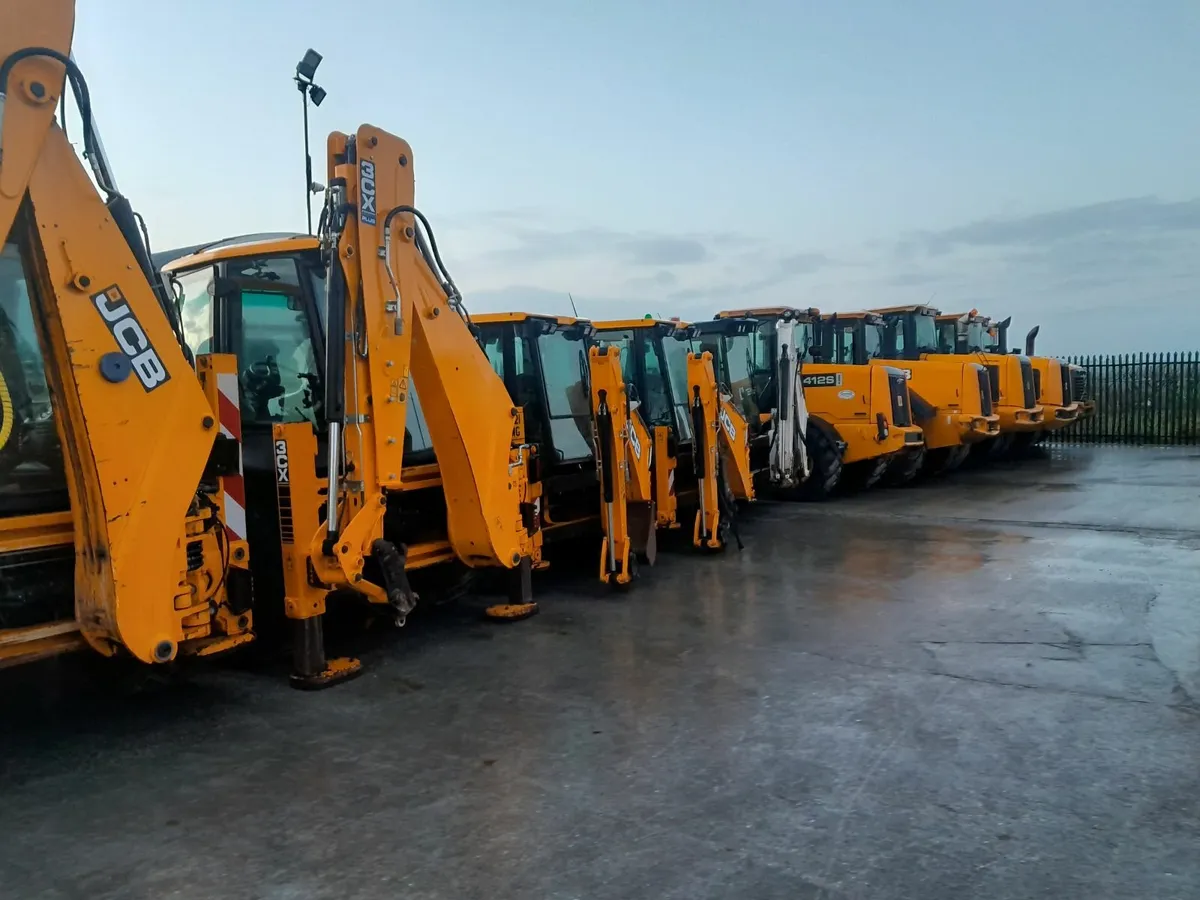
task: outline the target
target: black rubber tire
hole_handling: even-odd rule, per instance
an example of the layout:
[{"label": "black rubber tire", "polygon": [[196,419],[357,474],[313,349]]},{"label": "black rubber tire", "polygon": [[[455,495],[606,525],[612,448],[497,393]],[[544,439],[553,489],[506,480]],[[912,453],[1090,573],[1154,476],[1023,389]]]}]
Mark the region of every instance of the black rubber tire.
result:
[{"label": "black rubber tire", "polygon": [[1026,454],[1033,447],[1037,432],[1024,432],[1013,435],[1013,439],[1009,450],[1008,455],[1015,457],[1019,457]]},{"label": "black rubber tire", "polygon": [[838,488],[843,472],[843,465],[837,444],[826,428],[816,424],[810,416],[806,434],[806,441],[811,469],[808,477],[797,489],[797,499],[812,502],[820,502],[830,499]]},{"label": "black rubber tire", "polygon": [[971,445],[963,445],[949,446],[926,451],[923,470],[925,475],[943,475],[958,469],[971,453]]},{"label": "black rubber tire", "polygon": [[1006,457],[1012,448],[1015,435],[1011,433],[1001,434],[994,438],[973,446],[972,454],[987,460],[997,460]]},{"label": "black rubber tire", "polygon": [[841,492],[845,494],[852,494],[868,490],[877,484],[885,474],[891,461],[890,457],[881,457],[861,461],[845,465],[839,487]]},{"label": "black rubber tire", "polygon": [[926,454],[924,446],[919,448],[903,451],[890,461],[881,481],[887,486],[898,487],[912,484],[922,472]]}]

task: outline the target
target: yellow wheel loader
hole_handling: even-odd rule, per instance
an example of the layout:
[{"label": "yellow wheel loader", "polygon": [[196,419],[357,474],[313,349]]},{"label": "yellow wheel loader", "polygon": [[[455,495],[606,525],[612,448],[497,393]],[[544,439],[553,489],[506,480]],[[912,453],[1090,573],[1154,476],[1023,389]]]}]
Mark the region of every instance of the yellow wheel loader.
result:
[{"label": "yellow wheel loader", "polygon": [[[998,416],[999,434],[993,439],[970,442],[970,451],[986,455],[995,455],[1005,452],[1012,444],[1017,433],[1037,431],[1043,419],[1044,411],[1037,402],[1032,362],[1025,357],[979,352],[972,354],[972,361],[985,367],[988,379],[993,413]],[[892,353],[902,361],[918,361],[962,363],[962,358],[954,353],[942,342],[938,319],[945,319],[936,309],[926,306],[888,308],[881,313],[896,341],[903,341]]]},{"label": "yellow wheel loader", "polygon": [[[1032,363],[1037,402],[1044,407],[1043,421],[1037,431],[1019,434],[1015,440],[1017,448],[1039,442],[1049,433],[1063,429],[1081,420],[1086,414],[1082,394],[1084,388],[1075,384],[1083,371],[1081,367],[1072,367],[1055,359],[1035,355],[1035,344],[1040,328],[1036,325],[1026,336],[1024,354]],[[952,336],[955,353],[984,353],[1009,354],[1008,333],[1011,317],[996,322],[973,311],[954,316],[952,324],[946,316],[938,321],[948,345]]]},{"label": "yellow wheel loader", "polygon": [[721,406],[711,354],[690,352],[696,330],[679,321],[649,318],[596,322],[595,341],[598,347],[617,354],[623,376],[642,420],[652,437],[651,478],[657,525],[660,529],[680,528],[680,517],[693,512],[693,544],[704,550],[722,550],[732,536],[741,547],[734,522],[735,506],[721,454]]},{"label": "yellow wheel loader", "polygon": [[922,357],[920,351],[937,351],[936,330],[931,330],[938,312],[930,307],[915,305],[871,310],[884,318],[883,347],[880,357],[872,363],[898,367],[908,380],[914,420],[921,426],[924,438],[924,450],[884,477],[893,483],[909,482],[922,470],[932,473],[946,472],[962,464],[972,446],[997,438],[1000,428],[1000,417],[993,409],[989,376],[984,364],[959,358]]},{"label": "yellow wheel loader", "polygon": [[[922,444],[921,429],[912,422],[907,384],[901,371],[868,364],[880,346],[882,321],[865,313],[822,317],[817,309],[754,308],[718,312],[717,319],[757,319],[763,336],[769,343],[782,322],[792,325],[795,349],[803,363],[801,381],[809,424],[805,437],[813,472],[801,487],[800,497],[823,501],[837,488],[855,492],[875,485],[899,453],[918,451]],[[768,366],[763,369],[768,375],[774,370]]]}]

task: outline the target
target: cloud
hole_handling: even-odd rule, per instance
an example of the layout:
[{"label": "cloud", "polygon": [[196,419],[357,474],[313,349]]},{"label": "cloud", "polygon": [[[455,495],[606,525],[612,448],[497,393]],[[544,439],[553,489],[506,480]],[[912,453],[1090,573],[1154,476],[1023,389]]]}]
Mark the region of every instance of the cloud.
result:
[{"label": "cloud", "polygon": [[633,290],[642,291],[646,290],[659,291],[674,286],[678,281],[677,275],[668,270],[662,269],[649,276],[641,276],[628,279],[623,283],[623,287]]},{"label": "cloud", "polygon": [[1152,196],[1112,200],[1019,217],[985,219],[940,231],[922,232],[897,244],[896,252],[901,255],[911,252],[914,241],[921,244],[931,255],[940,255],[959,247],[993,248],[1051,243],[1108,234],[1134,234],[1149,235],[1200,230],[1200,199],[1170,202]]},{"label": "cloud", "polygon": [[[521,312],[568,316],[575,315],[568,292],[534,285],[509,285],[500,288],[480,290],[468,293],[465,299],[472,315],[487,312]],[[648,313],[656,315],[680,315],[685,318],[707,318],[708,314],[694,307],[680,307],[668,305],[656,297],[640,298],[617,297],[575,293],[574,297],[575,309],[580,317],[595,320],[630,318],[640,318]]]},{"label": "cloud", "polygon": [[707,243],[713,240],[712,236],[694,235],[672,235],[649,232],[626,232],[600,227],[591,227],[567,229],[516,227],[505,232],[510,240],[508,246],[492,251],[491,256],[497,262],[522,263],[602,257],[620,265],[647,266],[695,265],[711,258]]},{"label": "cloud", "polygon": [[690,264],[703,261],[709,257],[707,248],[700,241],[689,238],[665,237],[643,237],[626,240],[620,246],[632,264],[654,266]]},{"label": "cloud", "polygon": [[897,273],[886,278],[886,283],[893,286],[903,287],[910,286],[917,286],[929,284],[942,280],[943,276],[926,272],[912,271]]},{"label": "cloud", "polygon": [[779,259],[778,268],[781,273],[792,275],[813,274],[834,264],[833,260],[822,253],[794,253]]}]

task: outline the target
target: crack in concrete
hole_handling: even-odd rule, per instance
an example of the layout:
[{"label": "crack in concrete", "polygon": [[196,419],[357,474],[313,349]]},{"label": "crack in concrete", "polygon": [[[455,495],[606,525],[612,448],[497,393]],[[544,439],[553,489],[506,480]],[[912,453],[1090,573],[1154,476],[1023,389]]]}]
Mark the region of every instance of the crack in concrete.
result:
[{"label": "crack in concrete", "polygon": [[[1164,704],[1151,700],[1043,685],[1004,681],[942,671],[935,671],[865,662],[809,650],[802,650],[804,654],[857,667],[881,671],[946,678],[980,684],[1061,694],[1117,702],[1141,705],[1146,705],[1175,710],[1195,715],[1200,713],[1200,708],[1193,703],[1181,704]],[[1180,690],[1186,695],[1181,686]]]},{"label": "crack in concrete", "polygon": [[983,527],[999,526],[1040,529],[1079,530],[1160,538],[1194,539],[1200,536],[1200,530],[1185,529],[1156,526],[1139,526],[1063,521],[1044,521],[941,515],[924,515],[878,511],[849,506],[845,508],[822,507],[818,509],[806,506],[801,511],[805,516],[822,515],[860,519],[877,519],[886,521],[927,523],[932,525],[945,524],[967,524]]}]

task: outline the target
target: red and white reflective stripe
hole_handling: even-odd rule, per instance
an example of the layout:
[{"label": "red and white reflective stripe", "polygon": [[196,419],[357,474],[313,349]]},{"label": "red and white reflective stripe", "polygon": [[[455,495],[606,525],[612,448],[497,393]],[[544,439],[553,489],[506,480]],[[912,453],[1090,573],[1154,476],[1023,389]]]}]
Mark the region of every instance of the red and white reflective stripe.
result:
[{"label": "red and white reflective stripe", "polygon": [[241,428],[238,377],[234,374],[222,373],[217,375],[218,401],[219,406],[218,419],[221,434],[240,443],[242,438]]},{"label": "red and white reflective stripe", "polygon": [[238,462],[238,473],[222,477],[224,515],[227,535],[230,540],[244,540],[246,535],[246,501],[244,479],[242,474],[240,445],[242,433],[241,426],[238,379],[235,374],[217,374],[218,402],[218,421],[221,434],[227,438],[237,441],[239,445]]}]

